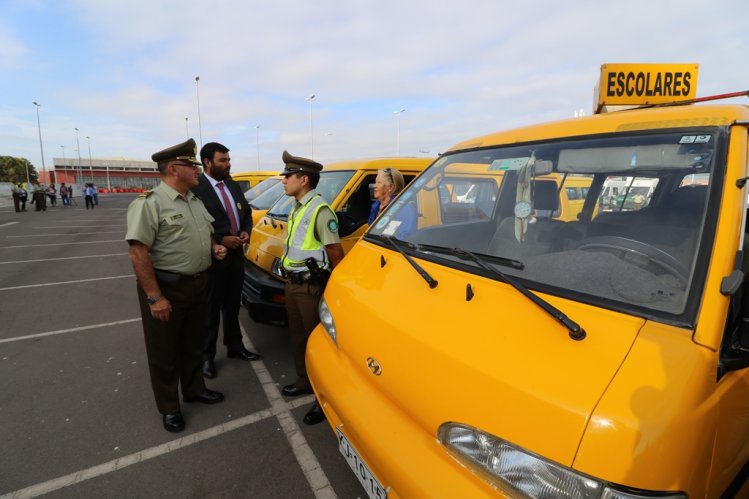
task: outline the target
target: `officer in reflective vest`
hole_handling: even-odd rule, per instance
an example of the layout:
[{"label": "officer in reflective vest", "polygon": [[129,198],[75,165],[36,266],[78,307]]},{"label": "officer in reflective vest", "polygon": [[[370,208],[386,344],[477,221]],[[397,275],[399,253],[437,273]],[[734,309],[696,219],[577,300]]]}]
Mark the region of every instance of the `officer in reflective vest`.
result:
[{"label": "officer in reflective vest", "polygon": [[[286,247],[282,262],[282,268],[287,281],[285,287],[286,305],[292,349],[297,375],[295,383],[285,386],[282,391],[285,396],[296,396],[313,392],[306,371],[305,354],[308,337],[319,322],[318,307],[329,273],[344,256],[338,233],[338,223],[334,212],[324,199],[315,191],[323,166],[311,160],[293,156],[284,150],[282,157],[286,168],[281,172],[285,194],[296,199],[288,220]],[[325,415],[316,401],[303,419],[306,424],[315,424],[325,420]]]}]

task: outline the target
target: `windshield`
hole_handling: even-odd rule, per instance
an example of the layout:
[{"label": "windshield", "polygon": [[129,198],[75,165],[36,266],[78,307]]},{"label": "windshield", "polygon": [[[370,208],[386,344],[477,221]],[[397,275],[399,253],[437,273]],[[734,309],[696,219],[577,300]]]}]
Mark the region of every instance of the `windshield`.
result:
[{"label": "windshield", "polygon": [[[256,185],[245,192],[244,195],[247,201],[251,202],[262,194],[266,192],[274,186],[280,184],[281,180],[278,178],[269,178],[262,181]],[[268,206],[264,207],[267,208]]]},{"label": "windshield", "polygon": [[475,150],[445,155],[409,186],[370,229],[370,235],[393,237],[408,243],[412,254],[481,274],[481,267],[469,266],[445,252],[428,248],[459,248],[488,257],[504,258],[522,262],[522,268],[501,269],[521,279],[529,288],[676,323],[683,323],[691,312],[686,309],[692,284],[697,279],[696,262],[706,224],[708,192],[714,181],[717,144],[721,136],[717,128],[679,132],[619,135],[590,139]]},{"label": "windshield", "polygon": [[[268,180],[256,186],[256,188],[268,182],[272,181],[271,185],[263,192],[253,199],[248,200],[252,208],[256,210],[266,210],[277,200],[284,194],[284,189],[280,179],[268,179]],[[248,193],[255,189],[253,187]]]},{"label": "windshield", "polygon": [[[315,191],[319,194],[330,204],[336,199],[343,188],[348,182],[354,174],[354,171],[331,171],[327,172],[323,171],[320,175],[320,179]],[[287,219],[293,205],[293,198],[288,196],[281,196],[268,211],[267,215],[276,218]]]}]

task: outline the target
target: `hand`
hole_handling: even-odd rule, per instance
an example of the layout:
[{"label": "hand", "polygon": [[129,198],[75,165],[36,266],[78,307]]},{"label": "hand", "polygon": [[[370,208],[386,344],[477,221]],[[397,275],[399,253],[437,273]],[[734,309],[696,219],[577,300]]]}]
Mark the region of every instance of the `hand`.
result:
[{"label": "hand", "polygon": [[165,297],[163,297],[155,303],[149,306],[152,316],[156,319],[165,322],[169,320],[172,311],[172,307],[170,301]]},{"label": "hand", "polygon": [[242,243],[239,236],[224,236],[221,241],[221,245],[222,245],[228,248],[235,249],[241,246]]},{"label": "hand", "polygon": [[250,238],[250,234],[248,232],[242,231],[244,232],[240,232],[239,237],[241,244],[246,244],[249,242]]},{"label": "hand", "polygon": [[212,249],[213,249],[213,253],[214,257],[218,260],[222,260],[226,257],[227,253],[227,249],[225,246],[221,245],[214,245]]}]

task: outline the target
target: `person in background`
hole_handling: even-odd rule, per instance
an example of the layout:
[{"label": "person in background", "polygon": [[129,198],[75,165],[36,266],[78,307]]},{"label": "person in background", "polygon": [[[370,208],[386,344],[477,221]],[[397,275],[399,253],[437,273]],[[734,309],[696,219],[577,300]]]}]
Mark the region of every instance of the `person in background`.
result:
[{"label": "person in background", "polygon": [[163,427],[170,432],[181,432],[185,426],[179,402],[180,386],[184,402],[191,403],[215,404],[225,399],[222,393],[207,389],[201,370],[202,353],[205,345],[205,327],[208,297],[208,269],[213,258],[221,260],[226,256],[226,247],[212,242],[213,220],[203,203],[189,190],[198,185],[199,163],[195,157],[196,149],[195,140],[190,140],[153,154],[151,159],[156,163],[161,176],[161,183],[152,190],[143,192],[128,206],[126,239],[130,246],[129,253],[137,280],[137,292],[141,315],[152,388],[158,410],[162,415]]},{"label": "person in background", "polygon": [[91,186],[93,190],[92,192],[94,205],[98,206],[99,205],[98,200],[98,189],[96,185],[92,183]]},{"label": "person in background", "polygon": [[[391,168],[385,168],[378,171],[374,188],[374,194],[375,200],[371,208],[369,219],[368,223],[371,225],[395,198],[405,186],[405,181],[403,176],[397,169]],[[416,231],[417,217],[417,212],[414,203],[406,203],[392,218],[388,223],[393,226],[391,234],[401,238]]]},{"label": "person in background", "polygon": [[62,205],[65,206],[69,206],[70,204],[69,197],[69,190],[65,183],[63,182],[60,187],[60,194],[62,201]]},{"label": "person in background", "polygon": [[216,377],[215,361],[219,324],[223,322],[223,342],[227,350],[227,357],[248,361],[258,360],[260,356],[244,347],[238,318],[244,274],[244,265],[243,244],[249,242],[252,220],[251,209],[244,196],[240,187],[230,176],[231,162],[228,148],[218,142],[208,142],[201,148],[200,155],[204,170],[192,192],[199,197],[213,218],[213,241],[227,247],[227,255],[225,259],[213,262],[209,271],[209,307],[206,325],[207,331],[205,349],[203,355],[203,374],[207,379]]},{"label": "person in background", "polygon": [[56,206],[57,191],[54,184],[50,184],[47,189],[46,193],[49,198],[51,207],[52,206]]},{"label": "person in background", "polygon": [[26,211],[26,203],[28,194],[26,190],[21,183],[15,184],[12,189],[12,195],[14,206],[16,212]]},{"label": "person in background", "polygon": [[38,183],[34,185],[32,195],[32,199],[31,203],[35,205],[35,211],[46,211],[46,196],[45,189]]},{"label": "person in background", "polygon": [[391,168],[385,168],[378,171],[376,178],[374,189],[374,194],[375,200],[371,208],[368,222],[370,226],[379,215],[390,203],[403,188],[405,184],[403,176],[397,169]]},{"label": "person in background", "polygon": [[94,190],[91,183],[85,183],[84,193],[86,208],[88,211],[89,207],[94,210],[94,202],[93,198]]},{"label": "person in background", "polygon": [[[308,337],[319,322],[318,306],[331,271],[343,259],[343,251],[338,233],[338,224],[334,211],[315,190],[320,178],[321,164],[305,158],[295,157],[284,151],[282,157],[286,168],[281,172],[285,195],[295,198],[295,202],[288,219],[286,247],[281,263],[283,272],[287,280],[285,286],[286,306],[292,350],[298,380],[282,388],[282,393],[287,396],[295,396],[313,393],[306,369],[305,356]],[[320,405],[316,401],[303,418],[304,423],[310,425],[324,421],[326,417]]]}]

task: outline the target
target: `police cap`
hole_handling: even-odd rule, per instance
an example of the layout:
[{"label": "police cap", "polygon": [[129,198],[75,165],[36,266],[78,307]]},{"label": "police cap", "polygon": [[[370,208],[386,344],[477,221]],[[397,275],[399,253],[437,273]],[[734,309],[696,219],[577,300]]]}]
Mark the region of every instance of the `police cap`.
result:
[{"label": "police cap", "polygon": [[151,157],[154,162],[159,163],[175,160],[181,160],[196,165],[202,165],[196,158],[197,148],[194,139],[191,138],[184,142],[155,153]]},{"label": "police cap", "polygon": [[282,159],[285,164],[285,168],[281,173],[282,177],[290,174],[302,172],[313,173],[318,173],[323,169],[323,165],[312,160],[300,157],[293,156],[286,151],[284,151],[282,155]]}]

